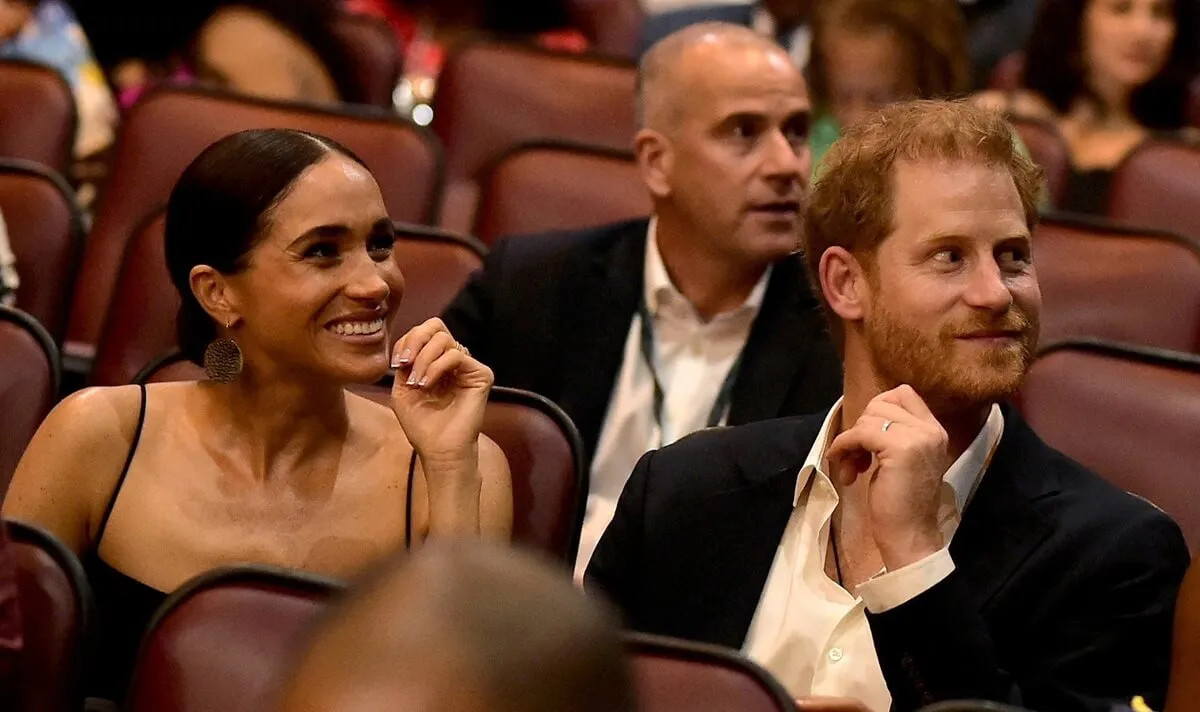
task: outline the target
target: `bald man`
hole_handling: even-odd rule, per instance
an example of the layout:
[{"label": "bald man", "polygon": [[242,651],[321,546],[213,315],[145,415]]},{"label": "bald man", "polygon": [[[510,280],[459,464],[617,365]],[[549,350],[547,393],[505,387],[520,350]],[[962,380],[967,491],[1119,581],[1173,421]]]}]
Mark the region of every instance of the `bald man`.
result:
[{"label": "bald man", "polygon": [[810,107],[804,80],[783,49],[746,28],[716,23],[691,26],[663,40],[645,55],[639,68],[638,97],[639,130],[633,140],[638,165],[655,212],[650,217],[584,231],[528,236],[498,241],[479,272],[443,315],[452,333],[495,372],[497,384],[534,390],[559,404],[580,428],[590,475],[590,490],[575,573],[580,576],[627,480],[640,455],[698,430],[826,409],[840,393],[840,361],[828,338],[796,252],[810,166],[807,143]]},{"label": "bald man", "polygon": [[559,570],[527,553],[474,543],[434,543],[407,560],[395,558],[374,572],[322,621],[286,684],[277,712],[560,712],[633,712],[635,705],[631,675],[613,614],[575,589]]}]

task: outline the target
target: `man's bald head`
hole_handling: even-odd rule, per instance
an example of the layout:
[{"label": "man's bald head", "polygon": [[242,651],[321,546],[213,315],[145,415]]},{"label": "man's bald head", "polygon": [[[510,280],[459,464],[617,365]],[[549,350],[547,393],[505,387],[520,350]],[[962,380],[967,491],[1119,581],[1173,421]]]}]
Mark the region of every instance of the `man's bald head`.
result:
[{"label": "man's bald head", "polygon": [[[772,40],[742,26],[717,21],[690,25],[660,40],[645,53],[638,67],[636,100],[638,127],[664,131],[670,130],[695,98],[696,83],[704,79],[716,63],[727,62],[740,53],[749,51],[775,55],[789,65],[791,61],[785,50]],[[801,82],[799,70],[795,70],[797,78]]]},{"label": "man's bald head", "polygon": [[569,575],[523,552],[481,544],[430,544],[406,561],[392,561],[367,579],[323,621],[304,654],[283,697],[280,712],[368,712],[403,709],[419,712],[538,712],[567,709],[624,712],[634,710],[631,676],[613,616],[596,601],[588,599],[571,585]]}]

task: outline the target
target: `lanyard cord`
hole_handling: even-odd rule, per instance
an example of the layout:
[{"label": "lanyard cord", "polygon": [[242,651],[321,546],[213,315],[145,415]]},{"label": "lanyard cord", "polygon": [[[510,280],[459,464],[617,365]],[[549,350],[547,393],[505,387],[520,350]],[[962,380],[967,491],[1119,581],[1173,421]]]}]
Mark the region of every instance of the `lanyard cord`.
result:
[{"label": "lanyard cord", "polygon": [[[653,410],[655,421],[659,428],[660,438],[659,446],[663,446],[665,439],[664,418],[665,396],[656,368],[655,349],[655,340],[653,320],[644,299],[639,302],[638,309],[641,327],[640,349],[643,359],[649,371],[653,385]],[[733,391],[745,352],[742,348],[726,375],[708,416],[705,427],[713,427],[718,425],[732,398]]]}]

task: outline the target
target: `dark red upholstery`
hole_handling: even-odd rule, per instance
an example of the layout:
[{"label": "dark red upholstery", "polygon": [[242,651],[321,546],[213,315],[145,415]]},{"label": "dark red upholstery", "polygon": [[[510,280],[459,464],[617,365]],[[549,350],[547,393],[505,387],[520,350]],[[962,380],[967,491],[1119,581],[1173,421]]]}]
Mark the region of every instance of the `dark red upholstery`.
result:
[{"label": "dark red upholstery", "polygon": [[0,306],[0,415],[0,499],[2,499],[22,454],[41,422],[56,403],[59,382],[59,358],[58,351],[48,333],[30,316],[18,310]]},{"label": "dark red upholstery", "polygon": [[376,17],[362,14],[342,13],[332,23],[329,29],[338,42],[347,72],[345,94],[342,98],[346,101],[382,107],[391,107],[393,103],[392,95],[400,77],[402,65],[401,54],[397,39],[386,22]]},{"label": "dark red upholstery", "polygon": [[[153,359],[177,347],[176,317],[180,302],[165,265],[162,213],[158,213],[136,229],[126,249],[111,306],[111,313],[99,342],[90,382],[94,385],[117,385],[130,383],[136,374]],[[409,328],[441,312],[474,271],[482,265],[483,246],[472,239],[417,225],[399,224],[395,255],[405,277],[405,294],[392,320],[392,338],[397,339]]]},{"label": "dark red upholstery", "polygon": [[988,82],[988,88],[998,90],[1011,92],[1021,88],[1025,60],[1023,52],[1015,52],[1003,58],[993,69]]},{"label": "dark red upholstery", "polygon": [[83,705],[82,664],[87,630],[93,607],[92,595],[80,562],[70,550],[48,533],[34,526],[12,520],[4,520],[16,568],[24,641],[16,677],[20,682],[20,692],[14,706],[4,708],[16,712],[77,712]]},{"label": "dark red upholstery", "polygon": [[165,216],[159,211],[137,227],[126,247],[105,327],[100,337],[90,381],[94,385],[106,386],[127,384],[152,359],[176,347],[176,317],[180,301],[166,268],[163,235]]},{"label": "dark red upholstery", "polygon": [[76,106],[69,85],[59,73],[42,65],[12,60],[0,60],[0,157],[30,160],[40,163],[60,173],[66,173],[71,163],[77,124]]},{"label": "dark red upholstery", "polygon": [[1037,358],[1020,393],[1020,406],[1029,423],[1045,441],[1122,488],[1148,499],[1168,512],[1180,524],[1193,551],[1200,547],[1200,483],[1195,466],[1200,458],[1200,357],[1109,345],[1076,344],[1048,350]]},{"label": "dark red upholstery", "polygon": [[405,288],[403,299],[392,317],[390,337],[394,341],[399,339],[407,330],[431,317],[439,315],[465,284],[472,273],[481,268],[485,249],[476,239],[440,230],[414,225],[397,224],[397,239],[394,256],[404,276]]},{"label": "dark red upholstery", "polygon": [[154,92],[138,103],[123,121],[106,187],[100,197],[94,225],[86,245],[84,264],[74,297],[68,336],[68,352],[86,358],[99,340],[118,275],[120,260],[133,229],[153,211],[165,205],[171,189],[186,165],[208,145],[228,134],[248,128],[283,127],[307,130],[336,139],[363,158],[378,180],[391,215],[398,220],[427,223],[435,214],[442,182],[441,149],[431,133],[382,111],[340,112],[295,104],[264,101],[198,89],[166,88]]},{"label": "dark red upholstery", "polygon": [[1077,220],[1060,216],[1047,216],[1034,232],[1034,259],[1043,298],[1041,343],[1070,338],[1092,337],[1185,351],[1200,351],[1200,248],[1188,240],[1152,230],[1139,231],[1119,228],[1100,221]]},{"label": "dark red upholstery", "polygon": [[573,422],[558,406],[539,395],[517,389],[493,387],[484,419],[483,433],[496,442],[506,455],[512,475],[514,516],[512,533],[514,542],[544,552],[569,563],[574,563],[588,490],[588,477],[583,465],[583,447],[581,438]]},{"label": "dark red upholstery", "polygon": [[510,148],[528,141],[565,139],[627,151],[635,131],[634,100],[635,67],[630,63],[547,51],[533,47],[488,42],[466,43],[449,56],[440,76],[432,126],[448,148],[447,171],[450,180],[440,224],[463,233],[471,228],[476,200],[476,180],[487,165]]},{"label": "dark red upholstery", "polygon": [[[797,709],[796,704],[781,685],[759,665],[739,654],[722,648],[685,641],[638,634],[626,634],[626,645],[631,655],[641,712],[694,712],[698,710],[720,710],[724,712],[790,712]],[[861,707],[847,707],[843,705],[835,707],[807,707],[803,709],[855,712]]]},{"label": "dark red upholstery", "polygon": [[[513,541],[552,556],[566,563],[574,563],[588,489],[587,473],[582,464],[583,443],[573,422],[559,407],[541,396],[524,390],[493,386],[485,414],[482,432],[497,443],[507,458],[511,474],[513,494]],[[353,388],[354,392],[390,407],[390,378],[388,383]]]},{"label": "dark red upholstery", "polygon": [[83,233],[80,215],[69,187],[58,174],[30,161],[0,159],[0,210],[17,263],[17,271],[20,278],[16,306],[33,315],[58,340],[64,336],[71,289],[78,269],[83,247]]},{"label": "dark red upholstery", "polygon": [[639,0],[568,0],[566,5],[573,22],[590,41],[592,51],[609,56],[632,59],[636,58],[646,14]]},{"label": "dark red upholstery", "polygon": [[1064,139],[1056,126],[1049,122],[1025,117],[1009,116],[1009,120],[1034,161],[1042,168],[1045,174],[1046,184],[1053,203],[1061,203],[1065,197],[1071,170],[1069,149]]},{"label": "dark red upholstery", "polygon": [[1131,152],[1118,166],[1113,176],[1107,214],[1112,219],[1133,224],[1173,231],[1200,240],[1200,211],[1196,210],[1200,202],[1200,146],[1164,141],[1147,141]]},{"label": "dark red upholstery", "polygon": [[487,244],[502,236],[587,227],[650,214],[652,207],[648,193],[632,154],[612,150],[559,143],[537,143],[520,146],[507,153],[493,165],[481,181],[479,208],[473,233]]},{"label": "dark red upholstery", "polygon": [[174,592],[157,612],[143,640],[125,712],[270,712],[277,687],[282,683],[296,646],[302,642],[306,630],[341,583],[309,574],[263,566],[238,566],[219,569],[200,575]]}]

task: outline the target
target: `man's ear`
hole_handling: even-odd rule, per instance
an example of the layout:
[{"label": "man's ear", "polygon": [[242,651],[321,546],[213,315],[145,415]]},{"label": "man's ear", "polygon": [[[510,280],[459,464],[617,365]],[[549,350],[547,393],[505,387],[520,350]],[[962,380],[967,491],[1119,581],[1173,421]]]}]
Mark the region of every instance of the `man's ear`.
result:
[{"label": "man's ear", "polygon": [[864,267],[852,253],[841,247],[834,246],[826,249],[822,255],[819,265],[819,276],[821,289],[833,312],[845,322],[860,322],[865,317],[871,297],[871,287]]},{"label": "man's ear", "polygon": [[670,143],[664,135],[652,129],[642,129],[635,135],[634,142],[635,157],[644,182],[652,196],[657,199],[669,198],[671,191],[670,177],[672,173],[674,158]]},{"label": "man's ear", "polygon": [[193,294],[203,309],[218,323],[229,327],[241,320],[238,297],[227,277],[208,265],[197,265],[191,269],[189,276],[189,285]]}]

